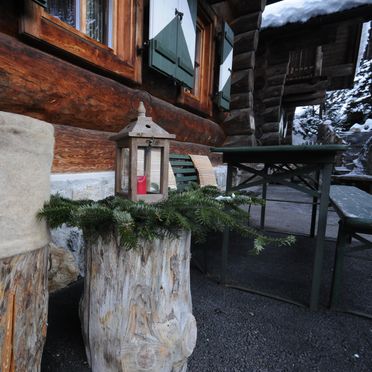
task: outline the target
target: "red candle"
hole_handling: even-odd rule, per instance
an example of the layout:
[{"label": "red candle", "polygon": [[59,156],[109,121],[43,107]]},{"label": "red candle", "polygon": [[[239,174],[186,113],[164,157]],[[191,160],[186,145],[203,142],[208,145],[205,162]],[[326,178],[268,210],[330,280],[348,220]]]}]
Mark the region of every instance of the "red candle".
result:
[{"label": "red candle", "polygon": [[147,194],[146,187],[146,176],[137,176],[137,194]]}]

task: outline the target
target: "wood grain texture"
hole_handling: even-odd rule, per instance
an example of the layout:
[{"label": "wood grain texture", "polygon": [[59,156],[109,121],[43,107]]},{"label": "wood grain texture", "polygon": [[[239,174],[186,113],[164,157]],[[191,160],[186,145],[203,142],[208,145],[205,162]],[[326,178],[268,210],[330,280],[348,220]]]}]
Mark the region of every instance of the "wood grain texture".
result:
[{"label": "wood grain texture", "polygon": [[220,126],[216,123],[184,110],[140,90],[130,88],[121,83],[99,75],[61,60],[29,46],[14,38],[0,33],[0,110],[18,113],[44,120],[52,123],[108,132],[118,132],[126,125],[137,116],[137,108],[140,101],[144,101],[149,116],[167,131],[176,135],[178,141],[196,143],[212,146],[218,146],[223,143],[225,136]]},{"label": "wood grain texture", "polygon": [[106,240],[100,237],[86,243],[86,274],[83,298],[80,307],[80,315],[87,356],[88,360],[93,372],[138,372],[142,371],[187,372],[187,359],[191,354],[195,346],[197,329],[195,319],[192,313],[192,307],[190,287],[190,245],[191,237],[189,232],[181,232],[178,239],[164,239],[151,242],[141,242],[135,249],[127,250],[118,246],[117,237],[113,232]]},{"label": "wood grain texture", "polygon": [[[53,173],[80,172],[105,171],[114,170],[115,156],[115,143],[108,138],[115,133],[109,132],[97,131],[60,125],[54,125],[55,131],[55,152],[52,170]],[[210,153],[209,146],[186,142],[171,141],[170,146],[170,152],[180,154],[189,154],[208,155],[214,164],[222,163],[218,155]]]},{"label": "wood grain texture", "polygon": [[40,249],[27,253],[0,260],[0,366],[2,372],[20,371],[31,372],[40,372],[41,359],[46,335],[48,302],[47,273],[48,246]]}]

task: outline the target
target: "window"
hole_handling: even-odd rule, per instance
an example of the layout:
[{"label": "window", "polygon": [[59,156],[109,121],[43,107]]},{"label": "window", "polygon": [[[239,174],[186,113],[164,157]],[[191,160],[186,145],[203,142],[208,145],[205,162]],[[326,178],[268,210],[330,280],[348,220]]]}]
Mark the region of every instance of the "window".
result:
[{"label": "window", "polygon": [[198,9],[198,16],[196,24],[196,40],[195,49],[194,72],[193,84],[192,88],[182,88],[182,90],[178,101],[183,105],[204,113],[208,115],[212,114],[213,65],[214,57],[214,37],[213,33],[214,29],[214,24],[211,17],[208,16],[202,9]]},{"label": "window", "polygon": [[47,9],[48,13],[71,26],[84,33],[90,37],[112,48],[113,18],[113,0],[49,0]]},{"label": "window", "polygon": [[20,32],[25,35],[49,44],[104,70],[111,72],[126,78],[140,82],[141,76],[141,58],[137,51],[137,46],[142,45],[142,14],[143,8],[142,1],[134,0],[53,0],[43,1],[43,7],[40,1],[32,0],[26,0],[25,14],[21,18]]}]

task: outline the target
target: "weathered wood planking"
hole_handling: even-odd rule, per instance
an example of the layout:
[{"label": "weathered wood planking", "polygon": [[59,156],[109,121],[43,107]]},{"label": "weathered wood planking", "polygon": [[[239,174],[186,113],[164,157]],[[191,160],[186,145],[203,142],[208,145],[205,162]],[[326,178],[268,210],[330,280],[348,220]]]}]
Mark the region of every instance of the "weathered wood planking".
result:
[{"label": "weathered wood planking", "polygon": [[101,171],[114,170],[115,156],[115,143],[107,138],[114,133],[108,132],[96,131],[59,125],[55,125],[55,134],[56,138],[55,145],[55,151],[52,172],[68,172]]},{"label": "weathered wood planking", "polygon": [[[85,172],[114,170],[115,152],[115,143],[107,139],[115,133],[109,132],[97,131],[60,125],[55,125],[55,134],[56,138],[55,145],[55,152],[52,172],[56,173],[75,172]],[[216,154],[210,154],[209,146],[186,142],[171,141],[170,151],[173,153],[190,154],[209,155],[213,163],[217,164],[221,162],[220,156]]]},{"label": "weathered wood planking", "polygon": [[1,372],[22,371],[40,371],[41,360],[47,329],[48,296],[47,285],[47,272],[48,246],[40,249],[0,260],[0,368]]},{"label": "weathered wood planking", "polygon": [[117,132],[136,117],[136,110],[140,100],[144,101],[148,114],[152,116],[154,121],[171,133],[176,134],[178,141],[189,142],[213,146],[217,146],[223,143],[225,136],[223,131],[217,123],[194,114],[155,97],[143,91],[131,88],[118,82],[73,65],[25,44],[15,38],[0,33],[0,110],[19,113],[47,121],[52,123],[108,132]]},{"label": "weathered wood planking", "polygon": [[156,240],[152,242],[140,242],[136,248],[129,250],[118,246],[118,237],[112,233],[107,237],[87,240],[86,251],[86,274],[83,299],[80,304],[80,316],[88,361],[93,372],[109,372],[172,371],[185,372],[187,368],[187,360],[195,347],[197,332],[195,319],[192,313],[192,303],[190,289],[190,246],[191,234],[187,232],[180,232],[179,238]]}]

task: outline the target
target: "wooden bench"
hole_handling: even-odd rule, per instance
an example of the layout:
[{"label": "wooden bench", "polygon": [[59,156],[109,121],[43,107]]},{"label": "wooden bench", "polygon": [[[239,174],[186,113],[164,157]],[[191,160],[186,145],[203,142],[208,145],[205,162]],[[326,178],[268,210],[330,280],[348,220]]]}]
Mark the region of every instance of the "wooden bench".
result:
[{"label": "wooden bench", "polygon": [[198,176],[197,171],[189,155],[170,154],[169,158],[172,169],[176,179],[177,191],[183,192],[192,182],[198,183]]},{"label": "wooden bench", "polygon": [[338,304],[341,287],[343,265],[345,250],[349,237],[355,238],[363,244],[357,247],[353,247],[353,251],[372,248],[372,242],[359,235],[362,234],[372,234],[372,195],[369,194],[353,186],[333,185],[330,190],[330,198],[333,205],[340,218],[338,236],[336,246],[336,255],[333,275],[331,295],[331,307],[335,307]]},{"label": "wooden bench", "polygon": [[174,176],[177,190],[181,192],[187,189],[191,183],[197,183],[201,186],[217,186],[216,178],[214,169],[208,157],[204,155],[186,155],[170,154],[170,162]]}]

